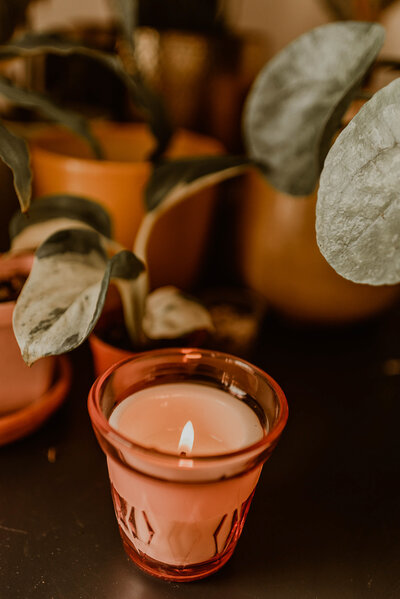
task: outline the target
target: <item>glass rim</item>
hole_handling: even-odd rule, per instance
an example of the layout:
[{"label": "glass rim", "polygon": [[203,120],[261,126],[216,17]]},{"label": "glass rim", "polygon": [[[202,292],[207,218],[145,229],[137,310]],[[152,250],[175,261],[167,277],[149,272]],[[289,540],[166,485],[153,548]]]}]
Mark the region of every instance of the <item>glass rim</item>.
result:
[{"label": "glass rim", "polygon": [[[238,458],[254,454],[261,454],[275,443],[279,438],[287,422],[289,409],[285,394],[277,382],[268,374],[260,368],[241,358],[228,353],[212,350],[196,348],[168,348],[143,351],[115,363],[96,379],[89,392],[87,405],[92,424],[106,438],[113,444],[117,443],[124,449],[131,449],[145,456],[174,460],[178,462],[183,459],[199,464],[206,464],[212,462]],[[165,356],[181,356],[185,354],[197,354],[210,358],[228,359],[251,370],[265,380],[269,386],[274,391],[279,407],[279,413],[276,422],[260,440],[237,450],[223,453],[203,455],[191,455],[183,458],[176,453],[172,453],[143,445],[135,442],[122,434],[110,425],[108,420],[104,415],[100,405],[101,390],[107,380],[118,368],[130,362]]]}]

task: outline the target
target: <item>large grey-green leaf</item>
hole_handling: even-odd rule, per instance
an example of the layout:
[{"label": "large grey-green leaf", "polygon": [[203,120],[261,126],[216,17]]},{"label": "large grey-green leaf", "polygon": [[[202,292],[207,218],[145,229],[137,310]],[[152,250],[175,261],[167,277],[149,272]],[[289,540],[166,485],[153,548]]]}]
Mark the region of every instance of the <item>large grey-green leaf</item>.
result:
[{"label": "large grey-green leaf", "polygon": [[31,198],[32,180],[32,176],[30,168],[30,159],[28,147],[25,141],[15,135],[5,127],[0,120],[0,158],[9,166],[13,173],[14,186],[20,204],[21,210],[25,212],[29,207]]},{"label": "large grey-green leaf", "polygon": [[84,341],[93,329],[102,311],[107,291],[111,278],[135,280],[143,270],[143,264],[128,250],[123,251],[108,260],[97,233],[89,230],[66,230],[53,234],[37,251],[31,273],[18,299],[14,313],[14,331],[24,359],[30,365],[42,356],[61,354],[77,347]]},{"label": "large grey-green leaf", "polygon": [[203,157],[188,158],[166,161],[155,167],[150,178],[145,191],[145,201],[148,211],[154,210],[163,202],[170,204],[197,191],[202,188],[219,182],[223,180],[234,176],[240,173],[252,163],[248,158],[239,156],[201,156]]},{"label": "large grey-green leaf", "polygon": [[101,205],[94,201],[74,195],[62,194],[54,194],[37,199],[33,202],[27,215],[18,212],[14,214],[9,226],[12,251],[34,251],[52,234],[59,230],[81,227],[94,229],[107,238],[111,237],[111,221],[109,215]]},{"label": "large grey-green leaf", "polygon": [[98,61],[105,67],[110,70],[122,81],[135,104],[147,122],[157,142],[157,146],[154,151],[151,158],[155,160],[161,156],[167,147],[172,135],[173,130],[164,105],[160,97],[149,88],[139,73],[130,74],[125,69],[119,57],[80,44],[57,35],[41,34],[34,34],[30,33],[18,39],[14,40],[9,44],[0,48],[0,57],[6,58],[20,56],[31,56],[46,53],[51,53],[60,55],[81,54]]},{"label": "large grey-green leaf", "polygon": [[381,90],[363,107],[337,139],[327,157],[321,177],[317,206],[317,240],[322,253],[337,272],[352,281],[375,285],[400,283],[400,80],[397,79]]},{"label": "large grey-green leaf", "polygon": [[288,194],[303,196],[314,190],[333,136],[338,130],[342,117],[358,90],[365,74],[378,54],[384,40],[384,30],[379,24],[359,22],[343,22],[321,26],[303,35],[289,45],[271,60],[260,73],[249,95],[244,112],[244,132],[249,155],[258,162],[265,175],[276,188]]},{"label": "large grey-green leaf", "polygon": [[44,116],[68,128],[75,133],[85,139],[92,149],[94,155],[98,158],[102,157],[102,152],[98,142],[92,133],[88,121],[82,116],[70,110],[66,110],[61,108],[41,94],[25,89],[18,87],[5,77],[0,76],[0,95],[3,95],[17,105],[36,110]]}]

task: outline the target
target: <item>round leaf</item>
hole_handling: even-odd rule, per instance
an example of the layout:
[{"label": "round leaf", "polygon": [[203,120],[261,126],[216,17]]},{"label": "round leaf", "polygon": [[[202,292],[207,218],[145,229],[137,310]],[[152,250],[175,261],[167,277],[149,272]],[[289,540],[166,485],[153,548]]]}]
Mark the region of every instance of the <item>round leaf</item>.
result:
[{"label": "round leaf", "polygon": [[359,22],[331,23],[317,28],[303,35],[289,45],[269,62],[259,75],[249,95],[244,111],[244,132],[249,155],[257,162],[272,185],[285,193],[302,196],[310,194],[314,190],[333,136],[339,128],[342,117],[356,93],[366,72],[376,57],[383,43],[384,31],[379,24]]},{"label": "round leaf", "polygon": [[340,135],[328,154],[321,177],[317,208],[317,240],[322,253],[334,269],[342,276],[355,282],[376,285],[400,283],[400,80],[397,79],[381,90],[364,106]]}]

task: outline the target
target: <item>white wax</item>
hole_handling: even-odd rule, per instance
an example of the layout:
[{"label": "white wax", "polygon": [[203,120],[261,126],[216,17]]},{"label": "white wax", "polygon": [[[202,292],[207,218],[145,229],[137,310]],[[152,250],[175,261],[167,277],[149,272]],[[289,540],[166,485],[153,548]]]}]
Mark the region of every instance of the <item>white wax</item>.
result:
[{"label": "white wax", "polygon": [[264,430],[256,414],[247,404],[227,392],[210,386],[193,383],[179,382],[158,385],[141,390],[124,399],[114,410],[109,419],[110,425],[135,443],[169,453],[179,454],[179,441],[184,426],[189,420],[193,423],[194,433],[194,444],[190,456],[216,455],[239,450],[259,441],[264,436]]}]

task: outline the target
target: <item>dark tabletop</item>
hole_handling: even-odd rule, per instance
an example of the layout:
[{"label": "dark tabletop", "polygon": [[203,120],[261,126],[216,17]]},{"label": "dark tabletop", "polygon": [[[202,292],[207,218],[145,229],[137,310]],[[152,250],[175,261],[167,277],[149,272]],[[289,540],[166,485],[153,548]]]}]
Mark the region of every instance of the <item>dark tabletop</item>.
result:
[{"label": "dark tabletop", "polygon": [[399,490],[400,456],[400,308],[377,319],[357,326],[322,329],[299,328],[281,321],[272,314],[267,317],[251,360],[269,372],[282,386],[287,395],[290,411],[289,420],[278,447],[264,468],[240,541],[231,560],[215,575],[195,583],[178,584],[159,581],[141,573],[124,554],[114,518],[105,460],[92,432],[85,401],[93,378],[91,358],[86,345],[70,356],[75,374],[72,390],[62,408],[42,428],[29,437],[0,449],[0,599],[212,599],[329,599],[400,598],[400,513]]}]

